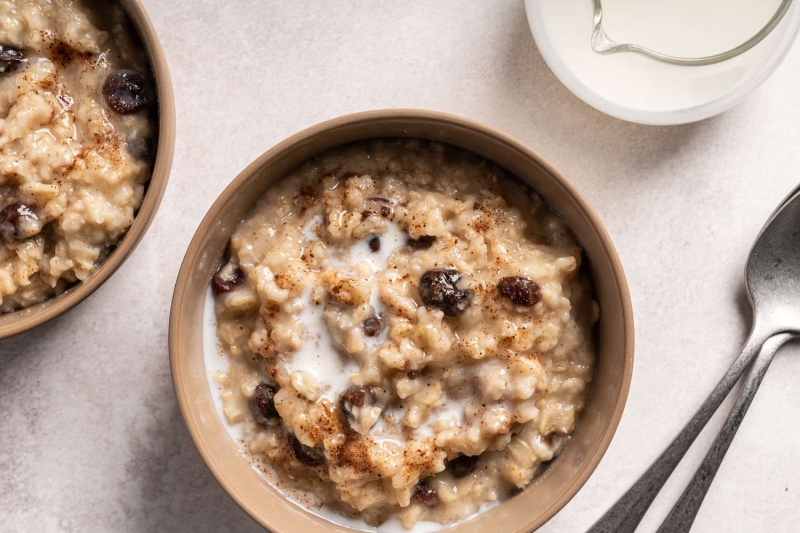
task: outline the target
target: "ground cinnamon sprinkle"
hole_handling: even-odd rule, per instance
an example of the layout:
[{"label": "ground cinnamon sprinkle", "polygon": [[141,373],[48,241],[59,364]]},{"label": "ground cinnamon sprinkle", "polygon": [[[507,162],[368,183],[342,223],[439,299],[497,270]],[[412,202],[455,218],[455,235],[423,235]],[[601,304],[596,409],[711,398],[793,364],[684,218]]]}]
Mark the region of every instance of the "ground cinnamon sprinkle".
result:
[{"label": "ground cinnamon sprinkle", "polygon": [[[232,301],[256,300],[245,313],[263,318],[264,300],[280,300],[269,339],[260,326],[234,335],[227,326],[228,315],[242,310],[218,305],[218,325],[231,347],[263,353],[264,344],[281,347],[267,362],[277,387],[275,405],[283,421],[265,434],[255,433],[249,444],[278,470],[279,483],[309,489],[331,508],[358,515],[373,526],[396,516],[406,525],[422,520],[446,521],[466,517],[487,501],[508,496],[514,487],[528,485],[542,458],[557,453],[563,436],[571,432],[591,376],[593,343],[587,325],[577,322],[578,311],[590,303],[589,286],[569,269],[578,248],[555,216],[544,207],[527,212],[511,207],[504,194],[519,202],[527,194],[540,207],[531,191],[498,178],[503,172],[482,160],[448,155],[449,147],[417,140],[382,140],[350,145],[315,159],[275,185],[267,198],[279,199],[277,206],[264,199],[236,231],[234,241],[249,266],[274,275],[275,286],[304,296],[277,294],[271,283],[247,288]],[[325,446],[325,464],[299,468],[296,461],[285,461],[285,447],[270,447],[288,433]],[[544,251],[523,235],[530,226],[552,233],[553,245]],[[254,375],[244,368],[227,389],[232,395],[241,394]],[[541,304],[523,306],[531,301],[534,281],[541,292]],[[280,228],[271,239],[253,238],[267,227]],[[512,277],[514,291],[497,289],[501,279]],[[300,216],[294,207],[317,195]],[[391,217],[381,217],[381,206],[391,206]],[[312,249],[319,254],[319,262],[308,261]],[[306,229],[324,219],[313,234]]]}]

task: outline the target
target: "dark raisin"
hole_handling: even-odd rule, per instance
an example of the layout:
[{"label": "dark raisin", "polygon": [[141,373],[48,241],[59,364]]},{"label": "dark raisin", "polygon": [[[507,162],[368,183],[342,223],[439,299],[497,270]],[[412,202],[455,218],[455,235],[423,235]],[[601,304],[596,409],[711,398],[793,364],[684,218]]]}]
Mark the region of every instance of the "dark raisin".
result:
[{"label": "dark raisin", "polygon": [[213,276],[211,281],[212,289],[215,294],[227,293],[244,282],[245,278],[244,274],[240,268],[234,263],[224,263]]},{"label": "dark raisin", "polygon": [[359,386],[349,388],[340,395],[339,400],[340,407],[344,414],[350,418],[353,414],[353,409],[363,407],[368,404],[374,404],[377,400],[374,389],[370,387]]},{"label": "dark raisin", "polygon": [[375,213],[369,210],[365,210],[363,211],[362,211],[361,215],[363,219],[369,218],[369,217],[374,215]]},{"label": "dark raisin", "polygon": [[430,248],[437,238],[434,236],[425,235],[415,239],[409,238],[407,242],[409,246],[415,249],[426,249]]},{"label": "dark raisin", "polygon": [[0,210],[0,236],[4,241],[9,242],[25,239],[36,235],[41,231],[42,226],[36,214],[27,206],[20,202],[16,202],[7,205]]},{"label": "dark raisin", "polygon": [[477,456],[471,456],[461,455],[448,462],[448,467],[455,478],[461,478],[472,474],[474,470],[479,457]]},{"label": "dark raisin", "polygon": [[107,78],[103,87],[103,94],[109,107],[118,114],[130,114],[138,112],[151,105],[153,98],[149,81],[140,73],[130,70],[122,70],[111,73]]},{"label": "dark raisin", "polygon": [[274,419],[280,417],[276,409],[274,399],[277,389],[275,386],[265,383],[261,383],[254,388],[254,393],[250,400],[250,409],[257,423],[265,426],[269,419]]},{"label": "dark raisin", "polygon": [[380,332],[383,326],[383,322],[381,316],[373,315],[365,320],[362,325],[363,331],[365,336],[369,337],[373,337],[377,336]]},{"label": "dark raisin", "polygon": [[434,489],[430,488],[426,482],[423,481],[417,484],[415,493],[413,497],[419,501],[428,508],[432,508],[438,505],[440,501],[438,495]]},{"label": "dark raisin", "polygon": [[462,276],[460,272],[452,270],[430,270],[424,273],[420,280],[419,293],[420,298],[425,305],[440,309],[448,316],[458,316],[470,305],[474,291],[458,289],[457,284]]},{"label": "dark raisin", "polygon": [[381,242],[379,237],[375,236],[370,239],[368,243],[369,247],[372,252],[377,252],[380,250],[381,246]]},{"label": "dark raisin", "polygon": [[407,373],[407,378],[411,380],[413,380],[417,378],[418,374],[416,371],[411,371]]},{"label": "dark raisin", "polygon": [[313,447],[306,446],[297,439],[294,435],[288,434],[288,441],[293,452],[298,461],[311,467],[319,466],[325,463],[325,457],[323,447],[320,445]]},{"label": "dark raisin", "polygon": [[381,197],[371,197],[367,199],[366,206],[368,210],[375,213],[379,213],[382,218],[389,218],[392,214],[393,210],[392,205],[392,201],[387,198]]},{"label": "dark raisin", "polygon": [[15,48],[0,44],[0,74],[16,71],[26,60],[24,54],[22,51]]},{"label": "dark raisin", "polygon": [[534,305],[541,300],[541,294],[540,287],[533,281],[523,277],[512,276],[502,278],[498,284],[499,292],[516,304],[526,306],[530,306]]}]

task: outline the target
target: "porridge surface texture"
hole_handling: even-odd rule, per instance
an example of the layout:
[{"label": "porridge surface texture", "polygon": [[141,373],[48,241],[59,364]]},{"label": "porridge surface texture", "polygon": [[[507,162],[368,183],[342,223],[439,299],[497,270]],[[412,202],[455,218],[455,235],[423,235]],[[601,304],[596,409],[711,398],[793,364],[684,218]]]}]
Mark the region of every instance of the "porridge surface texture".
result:
[{"label": "porridge surface texture", "polygon": [[229,424],[244,424],[244,447],[256,466],[307,505],[324,505],[375,526],[394,516],[408,529],[421,520],[449,523],[470,516],[487,503],[502,500],[528,484],[543,464],[555,457],[571,435],[590,388],[594,359],[593,325],[600,314],[587,276],[581,269],[582,251],[563,222],[536,193],[482,158],[445,145],[416,140],[376,140],[340,147],[317,157],[272,186],[234,232],[226,260],[212,279],[219,340],[231,363],[229,371],[214,375],[223,387],[222,408]]},{"label": "porridge surface texture", "polygon": [[143,198],[145,185],[150,175],[150,147],[156,130],[152,112],[154,100],[146,57],[123,11],[113,3],[89,4],[67,0],[0,0],[0,312],[7,312],[41,302],[86,278],[106,257],[130,227]]}]

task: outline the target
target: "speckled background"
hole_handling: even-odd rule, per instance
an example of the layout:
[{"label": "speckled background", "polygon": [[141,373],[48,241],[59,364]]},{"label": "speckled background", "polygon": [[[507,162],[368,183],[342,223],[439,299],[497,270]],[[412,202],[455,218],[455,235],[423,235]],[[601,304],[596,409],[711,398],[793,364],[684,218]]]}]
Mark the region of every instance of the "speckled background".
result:
[{"label": "speckled background", "polygon": [[[501,129],[540,151],[574,181],[601,215],[617,245],[631,285],[637,324],[637,359],[628,406],[618,432],[603,462],[578,496],[541,531],[548,533],[582,531],[592,524],[645,469],[699,405],[735,356],[747,333],[750,313],[743,292],[742,270],[751,242],[771,211],[800,178],[800,51],[796,48],[773,77],[740,106],[716,118],[692,125],[662,128],[638,126],[607,117],[574,98],[549,71],[531,39],[521,0],[374,1],[275,1],[145,0],[166,52],[174,81],[178,120],[177,147],[171,181],[156,220],[134,255],[93,297],[68,314],[32,332],[0,343],[0,532],[168,531],[193,532],[260,531],[229,499],[207,471],[185,431],[172,393],[167,354],[167,320],[171,293],[183,253],[199,221],[222,188],[257,155],[297,130],[345,113],[385,107],[429,108],[465,115]],[[800,399],[800,349],[790,345],[779,354],[703,506],[694,532],[794,532],[800,522],[800,425],[796,416]],[[654,531],[700,459],[711,436],[706,434],[645,520],[640,531]]]}]

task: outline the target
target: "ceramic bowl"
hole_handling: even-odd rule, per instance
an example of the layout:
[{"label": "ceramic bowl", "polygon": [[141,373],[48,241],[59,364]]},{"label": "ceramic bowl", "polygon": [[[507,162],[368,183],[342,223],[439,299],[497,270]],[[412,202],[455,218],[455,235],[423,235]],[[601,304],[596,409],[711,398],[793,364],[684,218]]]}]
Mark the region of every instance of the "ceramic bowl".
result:
[{"label": "ceramic bowl", "polygon": [[154,28],[140,0],[119,0],[146,50],[155,80],[158,100],[158,139],[155,162],[143,202],[129,231],[106,259],[84,280],[63,293],[46,301],[21,310],[0,315],[0,340],[34,328],[58,316],[74,307],[89,296],[113,274],[128,257],[142,238],[154,217],[165,191],[171,167],[175,143],[175,113],[172,87],[166,60]]},{"label": "ceramic bowl", "polygon": [[274,533],[294,533],[304,531],[353,531],[319,518],[286,499],[249,464],[223,426],[211,396],[203,354],[204,303],[210,278],[217,268],[234,229],[269,185],[315,155],[338,145],[375,137],[413,137],[445,142],[476,153],[499,164],[537,190],[565,219],[586,251],[601,311],[598,329],[599,351],[594,387],[573,438],[556,460],[522,493],[447,531],[463,533],[493,531],[502,523],[504,532],[529,532],[545,523],[575,495],[598,465],[618,425],[628,393],[633,365],[633,317],[625,277],[613,244],[594,211],[566,177],[534,151],[514,139],[491,128],[463,118],[435,112],[411,110],[386,110],[359,113],[331,120],[302,131],[270,149],[249,166],[225,189],[203,220],[186,253],[175,288],[170,319],[170,359],[175,392],[186,425],[201,456],[224,489],[255,521]]}]

